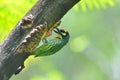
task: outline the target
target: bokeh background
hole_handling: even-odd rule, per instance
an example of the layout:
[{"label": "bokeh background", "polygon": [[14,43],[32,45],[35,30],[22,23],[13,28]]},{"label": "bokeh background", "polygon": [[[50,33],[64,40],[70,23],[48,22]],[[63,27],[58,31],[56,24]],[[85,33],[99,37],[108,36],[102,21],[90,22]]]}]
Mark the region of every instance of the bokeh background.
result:
[{"label": "bokeh background", "polygon": [[[65,47],[55,54],[50,56],[35,58],[32,56],[27,59],[25,63],[26,68],[19,74],[15,76],[14,74],[10,80],[120,80],[120,0],[81,0],[81,2],[76,5],[62,18],[62,22],[60,26],[60,27],[65,29],[69,31],[70,35],[70,39],[68,44]],[[37,1],[38,0],[0,0],[0,41],[2,42],[4,39],[14,27],[16,24],[26,13]]]}]

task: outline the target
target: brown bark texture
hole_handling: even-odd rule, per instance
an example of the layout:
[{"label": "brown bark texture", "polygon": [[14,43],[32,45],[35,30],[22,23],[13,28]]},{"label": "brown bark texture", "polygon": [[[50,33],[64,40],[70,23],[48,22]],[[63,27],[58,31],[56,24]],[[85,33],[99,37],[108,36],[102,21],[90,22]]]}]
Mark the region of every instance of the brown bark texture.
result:
[{"label": "brown bark texture", "polygon": [[19,22],[17,23],[15,27],[11,32],[0,45],[0,80],[9,80],[10,78],[15,72],[20,65],[24,63],[25,60],[29,55],[25,53],[19,54],[16,52],[16,49],[20,44],[26,36],[31,30],[34,26],[36,26],[40,24],[45,21],[47,22],[48,28],[49,30],[50,28],[50,27],[62,18],[68,11],[70,9],[78,2],[81,0],[38,0],[38,1],[32,8],[25,16],[29,14],[32,14],[34,17],[33,26],[32,28],[28,30],[21,34],[20,31],[20,27]]}]

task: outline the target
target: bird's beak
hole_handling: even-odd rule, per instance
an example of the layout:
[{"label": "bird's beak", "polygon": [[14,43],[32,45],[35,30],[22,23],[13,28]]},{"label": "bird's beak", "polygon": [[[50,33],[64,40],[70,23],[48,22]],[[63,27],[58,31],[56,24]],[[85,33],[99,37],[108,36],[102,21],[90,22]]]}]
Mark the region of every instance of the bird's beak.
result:
[{"label": "bird's beak", "polygon": [[55,33],[60,34],[62,33],[60,31],[57,27],[56,30],[54,30]]}]

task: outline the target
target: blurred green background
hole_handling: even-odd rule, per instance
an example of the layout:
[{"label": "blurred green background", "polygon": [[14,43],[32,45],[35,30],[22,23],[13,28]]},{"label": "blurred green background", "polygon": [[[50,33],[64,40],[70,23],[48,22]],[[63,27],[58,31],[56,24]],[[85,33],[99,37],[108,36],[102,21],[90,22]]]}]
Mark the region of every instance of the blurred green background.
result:
[{"label": "blurred green background", "polygon": [[[120,80],[120,34],[120,0],[82,0],[81,2],[76,5],[62,18],[62,22],[60,26],[62,28],[64,28],[69,31],[70,35],[70,40],[68,44],[56,54],[49,56],[44,57],[34,58],[32,56],[27,60],[25,64],[26,68],[19,74],[15,76],[11,76],[13,77],[9,80]],[[2,41],[9,33],[14,27],[16,24],[26,13],[35,3],[38,0],[20,0],[22,1],[16,0],[0,0],[0,39],[1,43]]]}]

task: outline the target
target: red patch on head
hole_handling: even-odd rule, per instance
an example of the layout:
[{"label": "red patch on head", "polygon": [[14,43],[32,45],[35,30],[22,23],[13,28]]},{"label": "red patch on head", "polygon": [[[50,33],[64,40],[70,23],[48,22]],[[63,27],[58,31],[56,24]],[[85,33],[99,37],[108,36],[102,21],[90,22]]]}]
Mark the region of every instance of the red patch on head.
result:
[{"label": "red patch on head", "polygon": [[65,30],[63,29],[61,29],[61,32],[65,33]]}]

